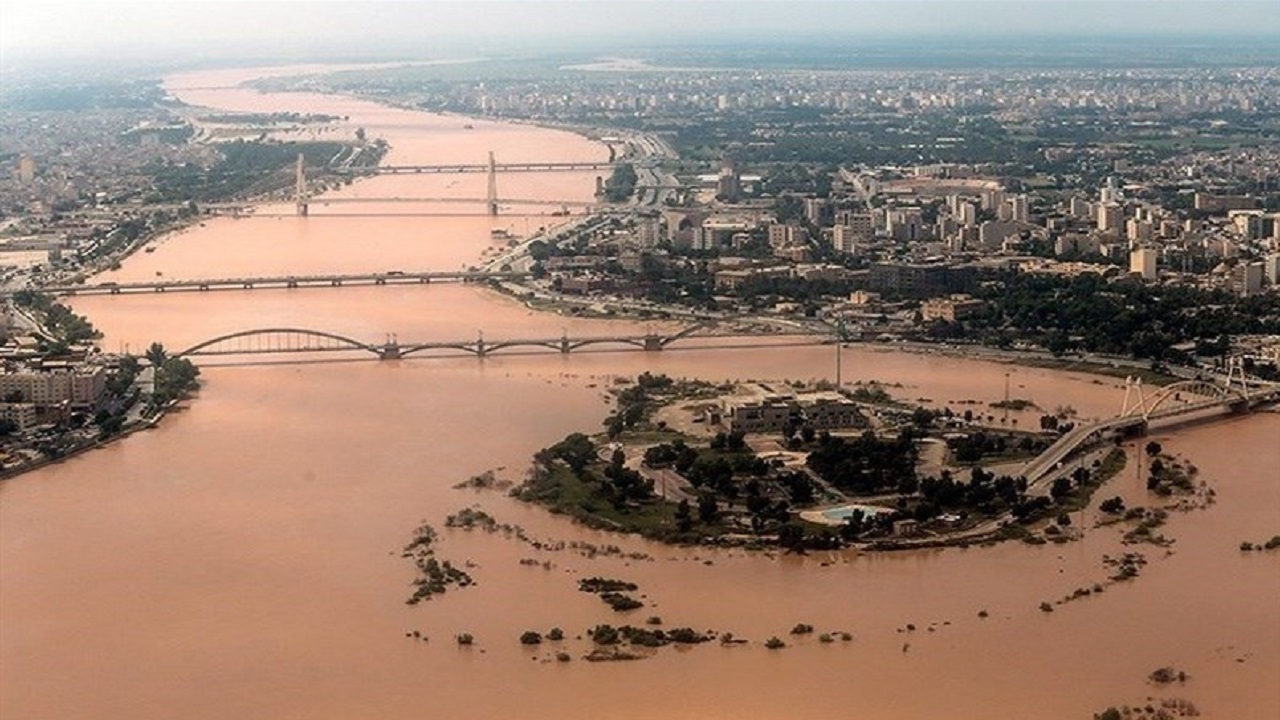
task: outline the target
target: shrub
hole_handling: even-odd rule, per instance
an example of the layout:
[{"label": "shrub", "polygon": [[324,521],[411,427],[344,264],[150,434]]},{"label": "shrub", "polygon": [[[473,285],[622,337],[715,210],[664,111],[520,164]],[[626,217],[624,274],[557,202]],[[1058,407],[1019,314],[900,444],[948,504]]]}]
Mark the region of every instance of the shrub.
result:
[{"label": "shrub", "polygon": [[1110,514],[1118,514],[1125,511],[1125,505],[1122,498],[1116,496],[1103,501],[1099,506],[1100,511]]},{"label": "shrub", "polygon": [[563,632],[560,628],[556,627],[550,630],[547,634],[547,639],[554,641],[559,641],[563,640],[564,636]]},{"label": "shrub", "polygon": [[805,623],[798,623],[791,629],[790,633],[793,635],[798,635],[811,634],[814,630],[813,626]]},{"label": "shrub", "polygon": [[520,642],[525,645],[539,645],[542,641],[542,636],[539,632],[530,630],[523,633],[520,637]]},{"label": "shrub", "polygon": [[765,647],[771,650],[785,648],[786,646],[785,642],[775,636],[768,639],[765,643]]},{"label": "shrub", "polygon": [[589,633],[595,643],[603,645],[608,645],[617,644],[620,639],[618,629],[606,624],[597,625],[593,630],[592,629]]},{"label": "shrub", "polygon": [[457,644],[461,646],[471,646],[474,642],[474,638],[472,634],[468,633],[461,633],[456,636]]},{"label": "shrub", "polygon": [[622,612],[636,609],[644,606],[643,602],[626,595],[616,592],[604,592],[599,597],[615,611]]},{"label": "shrub", "polygon": [[666,636],[670,641],[682,644],[693,644],[705,642],[711,639],[711,636],[702,634],[690,628],[685,627],[673,629],[666,632]]}]

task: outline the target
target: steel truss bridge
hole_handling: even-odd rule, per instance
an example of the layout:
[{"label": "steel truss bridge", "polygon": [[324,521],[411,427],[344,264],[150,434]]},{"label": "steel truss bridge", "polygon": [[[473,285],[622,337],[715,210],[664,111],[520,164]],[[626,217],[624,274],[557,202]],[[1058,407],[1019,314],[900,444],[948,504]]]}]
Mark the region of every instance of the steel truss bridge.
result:
[{"label": "steel truss bridge", "polygon": [[1242,414],[1255,407],[1280,401],[1280,385],[1257,383],[1246,378],[1240,365],[1233,363],[1227,376],[1217,381],[1198,379],[1176,382],[1149,394],[1144,391],[1140,379],[1127,378],[1125,395],[1120,414],[1116,416],[1073,428],[1043,452],[1024,466],[1021,474],[1032,484],[1044,478],[1077,451],[1115,437],[1144,434],[1153,423],[1170,425],[1220,414]]},{"label": "steel truss bridge", "polygon": [[303,328],[263,328],[240,331],[211,338],[173,354],[177,357],[195,358],[213,356],[226,356],[341,352],[370,354],[381,360],[393,360],[440,351],[456,351],[482,358],[503,350],[520,349],[546,349],[565,354],[595,346],[614,346],[620,349],[634,349],[652,352],[663,350],[678,341],[696,339],[724,340],[734,338],[787,337],[814,337],[813,332],[699,334],[718,323],[710,321],[667,334],[620,335],[540,337],[487,340],[482,333],[474,339],[416,342],[403,342],[391,336],[383,343],[367,342],[339,334]]},{"label": "steel truss bridge", "polygon": [[480,282],[521,279],[527,277],[527,273],[511,272],[459,271],[453,272],[392,272],[383,273],[245,277],[235,278],[147,281],[119,283],[112,282],[80,285],[46,286],[38,288],[43,292],[59,296],[108,295],[175,292],[192,292],[224,290],[282,289],[326,287],[427,284],[433,282]]}]

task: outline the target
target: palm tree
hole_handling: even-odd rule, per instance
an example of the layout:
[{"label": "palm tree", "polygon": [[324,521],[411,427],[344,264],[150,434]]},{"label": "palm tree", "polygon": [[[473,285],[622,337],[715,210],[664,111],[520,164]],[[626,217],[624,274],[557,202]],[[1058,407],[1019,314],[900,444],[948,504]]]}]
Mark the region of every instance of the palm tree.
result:
[{"label": "palm tree", "polygon": [[145,352],[145,357],[153,368],[160,368],[168,358],[167,351],[161,343],[157,342],[153,342]]}]

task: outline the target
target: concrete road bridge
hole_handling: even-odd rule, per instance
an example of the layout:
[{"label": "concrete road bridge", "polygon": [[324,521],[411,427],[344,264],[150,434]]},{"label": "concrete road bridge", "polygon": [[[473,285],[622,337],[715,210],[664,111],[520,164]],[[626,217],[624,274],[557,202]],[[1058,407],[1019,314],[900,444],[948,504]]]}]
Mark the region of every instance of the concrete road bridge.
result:
[{"label": "concrete road bridge", "polygon": [[[311,207],[334,205],[385,203],[432,204],[446,203],[457,204],[481,204],[488,205],[490,198],[460,197],[392,197],[314,197],[309,200]],[[523,205],[586,208],[595,207],[598,203],[588,201],[570,200],[503,198],[497,201],[503,206]]]},{"label": "concrete road bridge", "polygon": [[[308,188],[304,155],[298,154],[295,170],[295,211],[298,216],[308,216],[311,206],[318,204],[390,202],[423,202],[482,203],[490,216],[498,217],[502,205],[533,205],[546,204],[566,207],[584,205],[579,201],[500,199],[497,187],[498,173],[605,170],[614,168],[613,162],[547,162],[497,163],[493,153],[489,151],[487,163],[465,164],[330,168],[331,172],[361,176],[404,174],[481,173],[487,174],[487,193],[484,199],[450,198],[314,198]],[[602,184],[604,179],[598,179],[598,184]],[[588,208],[594,203],[585,203]]]},{"label": "concrete road bridge", "polygon": [[370,175],[441,174],[487,173],[491,171],[503,173],[544,172],[611,171],[617,163],[608,161],[598,162],[546,162],[486,163],[471,163],[424,165],[385,165],[362,167],[331,168],[332,173],[363,176]]},{"label": "concrete road bridge", "polygon": [[434,282],[480,282],[523,279],[528,273],[495,271],[411,272],[389,271],[377,273],[357,274],[328,274],[195,279],[152,280],[135,282],[108,282],[89,284],[40,287],[39,291],[59,296],[112,295],[147,293],[192,292],[223,290],[287,289],[300,288],[426,284]]}]

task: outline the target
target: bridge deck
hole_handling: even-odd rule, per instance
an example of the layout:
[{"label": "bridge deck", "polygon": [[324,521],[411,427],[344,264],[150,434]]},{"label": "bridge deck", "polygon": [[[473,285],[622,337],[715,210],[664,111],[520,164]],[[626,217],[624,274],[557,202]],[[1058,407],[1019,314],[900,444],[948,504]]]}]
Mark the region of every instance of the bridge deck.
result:
[{"label": "bridge deck", "polygon": [[[487,163],[464,163],[460,164],[387,166],[344,168],[334,168],[330,171],[340,174],[375,175],[380,174],[437,174],[486,173],[491,169]],[[493,166],[494,171],[500,173],[525,172],[556,172],[606,170],[611,170],[615,164],[611,162],[530,162],[528,163],[498,163]]]},{"label": "bridge deck", "polygon": [[422,284],[441,281],[450,282],[482,282],[492,280],[509,280],[527,277],[526,273],[465,271],[443,272],[406,272],[390,271],[385,273],[246,277],[148,281],[142,282],[108,283],[41,287],[40,291],[61,296],[129,294],[147,292],[169,292],[227,290],[242,290],[316,287],[339,287],[349,285],[365,285]]}]

